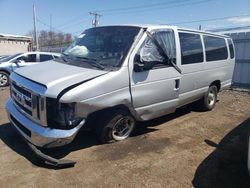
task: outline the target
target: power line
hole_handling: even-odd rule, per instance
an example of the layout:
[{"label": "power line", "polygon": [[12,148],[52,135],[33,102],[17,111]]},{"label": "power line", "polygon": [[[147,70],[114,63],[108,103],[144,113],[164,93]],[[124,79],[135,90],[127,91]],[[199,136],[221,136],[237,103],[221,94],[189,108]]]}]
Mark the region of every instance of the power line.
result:
[{"label": "power line", "polygon": [[214,29],[213,29],[207,31],[214,32],[219,32],[223,31],[223,32],[235,30],[239,30],[250,29],[250,25],[245,25],[247,26],[233,27],[220,28]]},{"label": "power line", "polygon": [[63,23],[56,26],[57,27],[62,27],[66,25],[70,24],[75,21],[83,18],[84,15],[88,16],[87,15],[89,14],[85,13],[83,14],[82,14],[72,18],[69,20]]},{"label": "power line", "polygon": [[133,6],[121,8],[110,9],[96,10],[99,12],[114,12],[127,10],[140,9],[151,7],[155,7],[164,5],[175,4],[189,1],[191,0],[173,0],[175,1],[166,2],[156,3],[144,5],[137,6]]},{"label": "power line", "polygon": [[65,33],[64,32],[54,27],[53,27],[49,24],[48,24],[37,18],[37,22],[38,22],[43,25],[48,27],[49,28],[50,28],[59,32]]},{"label": "power line", "polygon": [[190,2],[179,4],[168,6],[170,5],[164,5],[166,6],[162,5],[161,7],[156,7],[150,8],[152,7],[146,7],[139,11],[137,10],[125,11],[110,13],[105,14],[105,16],[113,15],[130,14],[139,14],[145,12],[153,11],[157,11],[159,10],[172,8],[188,6],[192,5],[196,5],[205,3],[210,2],[215,0],[202,0],[200,1],[192,2],[192,3]]},{"label": "power line", "polygon": [[[111,9],[107,9],[95,11],[96,12],[115,12],[123,10],[124,12],[124,10],[135,9],[139,9],[149,7],[159,6],[169,4],[174,4],[184,2],[191,1],[189,0],[178,0],[178,2],[175,1],[177,0],[173,1],[166,3],[166,2],[150,4],[138,6],[129,7],[123,8]],[[77,16],[76,16],[65,22],[56,26],[58,28],[65,27],[63,26],[70,25],[72,22],[76,22],[75,21],[80,19],[85,15],[87,14],[81,14]]]},{"label": "power line", "polygon": [[224,17],[220,17],[209,19],[193,20],[191,21],[177,22],[168,23],[168,25],[172,25],[185,24],[193,23],[206,22],[213,21],[224,20],[232,18],[238,18],[250,16],[250,14],[248,15],[240,15],[232,16]]},{"label": "power line", "polygon": [[[100,12],[111,12],[108,14],[104,14],[107,15],[128,14],[133,13],[141,13],[150,10],[156,10],[165,9],[169,8],[186,6],[191,5],[199,4],[211,1],[215,1],[213,0],[204,0],[196,2],[194,2],[191,0],[174,0],[176,1],[165,2],[148,4],[144,5],[136,6],[125,7],[112,9],[105,9],[96,11],[93,13]],[[60,28],[71,27],[78,24],[88,21],[89,21],[89,19],[85,19],[85,20],[79,22],[78,20],[82,18],[85,14],[81,14],[81,15],[75,17],[61,24],[56,26],[56,28]],[[97,24],[96,20],[101,16],[97,16],[97,17],[92,23],[92,25],[97,25]],[[174,6],[169,6],[169,5],[173,5]],[[75,22],[74,23],[74,24],[71,23]],[[139,10],[141,11],[136,11]]]},{"label": "power line", "polygon": [[66,28],[73,27],[73,26],[81,24],[81,23],[85,23],[91,20],[91,18],[87,18],[89,19],[86,19],[76,22],[66,25],[63,26],[59,29]]},{"label": "power line", "polygon": [[38,22],[43,25],[49,28],[51,27],[52,29],[58,32],[60,32],[64,34],[68,34],[69,33],[74,34],[82,32],[84,30],[80,30],[73,32],[64,32],[54,27],[52,27],[48,24],[44,22],[39,19],[37,19]]}]

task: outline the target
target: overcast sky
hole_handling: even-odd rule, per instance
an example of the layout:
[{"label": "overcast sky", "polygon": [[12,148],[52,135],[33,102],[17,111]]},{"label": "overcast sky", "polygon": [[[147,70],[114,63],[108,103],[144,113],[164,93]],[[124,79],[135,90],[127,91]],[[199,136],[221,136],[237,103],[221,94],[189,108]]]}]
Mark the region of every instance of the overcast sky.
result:
[{"label": "overcast sky", "polygon": [[214,29],[226,27],[245,26],[250,25],[250,0],[164,0],[145,0],[141,1],[137,0],[67,0],[0,0],[0,33],[8,34],[23,35],[27,34],[33,28],[32,11],[32,5],[35,4],[37,10],[38,30],[44,29],[48,30],[51,22],[53,30],[57,31],[68,32],[78,35],[82,31],[87,28],[91,27],[91,21],[92,17],[89,14],[90,11],[96,11],[103,15],[100,18],[100,25],[137,23],[142,24],[168,24],[177,25],[182,27],[193,28],[197,29],[201,23],[203,29]]}]

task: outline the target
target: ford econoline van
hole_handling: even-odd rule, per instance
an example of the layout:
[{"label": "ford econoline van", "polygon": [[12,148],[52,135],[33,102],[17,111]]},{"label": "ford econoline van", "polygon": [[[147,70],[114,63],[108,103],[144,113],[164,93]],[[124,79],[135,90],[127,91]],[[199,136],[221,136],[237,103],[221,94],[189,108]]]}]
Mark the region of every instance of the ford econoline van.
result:
[{"label": "ford econoline van", "polygon": [[117,141],[123,140],[129,137],[135,126],[135,121],[144,121],[159,117],[166,114],[172,113],[179,107],[199,100],[202,107],[206,110],[213,110],[217,100],[217,93],[223,89],[230,87],[235,63],[235,57],[233,41],[230,37],[207,32],[179,28],[174,26],[152,25],[122,25],[120,26],[106,26],[87,29],[71,44],[61,57],[35,66],[18,69],[10,75],[10,99],[6,102],[6,107],[11,123],[25,139],[33,146],[47,148],[65,145],[71,142],[82,127],[89,126],[93,128],[102,142]]}]

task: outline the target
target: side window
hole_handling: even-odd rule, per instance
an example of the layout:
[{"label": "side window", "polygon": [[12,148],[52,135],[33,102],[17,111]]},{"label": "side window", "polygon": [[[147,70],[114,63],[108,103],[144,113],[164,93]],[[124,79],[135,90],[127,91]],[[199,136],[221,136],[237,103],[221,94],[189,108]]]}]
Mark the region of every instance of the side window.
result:
[{"label": "side window", "polygon": [[228,58],[228,53],[225,39],[223,38],[216,37],[210,36],[204,36],[204,41],[206,53],[206,61],[209,61],[224,60]]},{"label": "side window", "polygon": [[26,62],[36,62],[36,54],[31,54],[23,56],[22,56],[16,59],[19,60]]},{"label": "side window", "polygon": [[235,55],[233,44],[231,39],[227,39],[229,47],[230,54],[230,58],[232,59],[236,56]]},{"label": "side window", "polygon": [[199,34],[185,33],[180,32],[179,34],[181,49],[182,64],[184,65],[187,64],[199,63],[203,62],[204,58],[203,55],[203,49],[201,40],[201,36]]},{"label": "side window", "polygon": [[50,55],[48,55],[40,54],[40,62],[41,62],[47,61],[52,59],[54,58]]},{"label": "side window", "polygon": [[[144,65],[145,66],[149,66],[151,67],[147,69],[151,69],[155,67],[163,67],[168,66],[168,63],[160,52],[158,48],[154,42],[150,37],[147,37],[141,46],[135,57],[135,63],[139,63]],[[176,63],[176,49],[174,31],[172,30],[166,30],[162,31],[157,31],[151,35],[155,38],[162,48],[172,62]]]},{"label": "side window", "polygon": [[16,59],[16,60],[25,61],[26,63],[27,56],[21,56]]}]

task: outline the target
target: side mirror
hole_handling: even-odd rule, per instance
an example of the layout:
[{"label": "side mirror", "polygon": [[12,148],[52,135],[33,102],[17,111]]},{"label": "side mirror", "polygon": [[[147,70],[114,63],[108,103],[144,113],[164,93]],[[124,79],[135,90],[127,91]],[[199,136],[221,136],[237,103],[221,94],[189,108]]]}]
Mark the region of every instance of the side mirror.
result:
[{"label": "side mirror", "polygon": [[134,71],[136,72],[140,72],[149,70],[153,68],[154,64],[153,62],[147,61],[143,61],[142,63],[141,59],[142,59],[139,54],[137,54],[135,55],[134,64]]},{"label": "side mirror", "polygon": [[134,64],[134,71],[136,72],[140,72],[144,71],[144,65],[136,62]]},{"label": "side mirror", "polygon": [[17,64],[22,62],[22,60],[17,60],[17,59],[11,62]]}]

